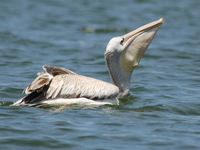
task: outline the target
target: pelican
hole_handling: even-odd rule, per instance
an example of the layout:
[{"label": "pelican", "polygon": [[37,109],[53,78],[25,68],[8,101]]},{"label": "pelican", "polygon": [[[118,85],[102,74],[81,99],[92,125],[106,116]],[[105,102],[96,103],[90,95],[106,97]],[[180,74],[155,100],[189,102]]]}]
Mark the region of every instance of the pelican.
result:
[{"label": "pelican", "polygon": [[119,37],[115,37],[110,40],[108,44],[104,55],[105,59],[113,84],[109,83],[96,79],[77,74],[70,70],[64,68],[58,67],[54,67],[45,65],[43,66],[44,72],[38,73],[38,77],[23,91],[26,95],[21,99],[11,105],[14,106],[35,106],[48,105],[52,106],[57,105],[80,103],[95,104],[117,104],[119,98],[123,98],[125,96],[129,93],[130,85],[131,78],[133,70],[137,67],[143,55],[159,29],[165,20],[162,18],[158,20],[147,24],[140,27],[139,28]]}]

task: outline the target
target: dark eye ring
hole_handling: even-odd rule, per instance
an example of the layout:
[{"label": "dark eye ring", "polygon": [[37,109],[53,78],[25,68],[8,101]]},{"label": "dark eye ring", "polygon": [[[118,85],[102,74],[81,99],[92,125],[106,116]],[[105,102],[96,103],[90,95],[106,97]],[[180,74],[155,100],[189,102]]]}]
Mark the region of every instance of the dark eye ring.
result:
[{"label": "dark eye ring", "polygon": [[123,37],[120,42],[121,45],[123,45],[124,39]]}]

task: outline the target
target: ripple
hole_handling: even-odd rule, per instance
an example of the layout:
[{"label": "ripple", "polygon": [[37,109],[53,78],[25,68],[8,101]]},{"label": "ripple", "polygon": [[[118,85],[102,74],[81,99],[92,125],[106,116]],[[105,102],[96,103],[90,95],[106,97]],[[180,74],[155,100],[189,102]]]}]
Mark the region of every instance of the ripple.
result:
[{"label": "ripple", "polygon": [[69,141],[69,143],[65,142],[64,143],[60,142],[57,140],[52,138],[46,137],[45,136],[45,140],[41,139],[35,139],[31,138],[31,139],[24,137],[25,138],[21,137],[17,138],[19,139],[13,138],[3,138],[1,141],[1,142],[4,146],[5,147],[3,148],[7,148],[10,146],[5,146],[5,145],[9,145],[11,146],[12,145],[16,147],[22,147],[26,149],[27,148],[29,149],[31,146],[31,149],[38,148],[38,146],[41,148],[46,148],[50,149],[61,148],[65,147],[66,148],[75,148],[76,146],[75,144],[71,144]]},{"label": "ripple", "polygon": [[82,31],[86,33],[105,33],[120,32],[124,32],[122,33],[130,32],[130,29],[116,28],[100,28],[98,29],[87,27],[83,28],[82,27]]}]

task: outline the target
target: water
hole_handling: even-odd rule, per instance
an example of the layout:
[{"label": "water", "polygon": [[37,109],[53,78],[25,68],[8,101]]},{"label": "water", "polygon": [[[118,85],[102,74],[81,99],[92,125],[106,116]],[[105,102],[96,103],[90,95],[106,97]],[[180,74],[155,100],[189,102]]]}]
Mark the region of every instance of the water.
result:
[{"label": "water", "polygon": [[[50,0],[17,0],[0,0],[0,80],[0,149],[49,149],[81,149],[94,150],[149,149],[200,149],[200,99],[200,60],[200,31],[199,27],[200,1],[176,0],[178,1],[138,0],[92,1],[86,0],[82,1]],[[160,29],[140,63],[139,67],[135,69],[132,77],[130,95],[120,101],[120,106],[102,106],[98,107],[73,105],[63,108],[10,107],[9,105],[23,96],[20,92],[36,77],[36,73],[42,71],[41,65],[48,65],[64,67],[72,70],[78,73],[111,82],[104,61],[103,55],[107,43],[112,37],[122,35],[142,25],[161,18],[165,18],[165,22]]]}]

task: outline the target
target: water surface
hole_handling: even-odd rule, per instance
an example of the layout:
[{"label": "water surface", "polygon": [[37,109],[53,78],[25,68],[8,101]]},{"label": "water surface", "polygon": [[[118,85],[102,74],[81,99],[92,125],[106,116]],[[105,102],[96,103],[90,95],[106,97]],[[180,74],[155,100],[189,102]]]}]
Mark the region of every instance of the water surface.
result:
[{"label": "water surface", "polygon": [[[17,0],[0,0],[0,7],[0,80],[0,135],[0,149],[82,149],[92,150],[151,149],[199,149],[200,132],[199,128],[200,124],[200,68],[200,50],[199,7],[200,1],[179,0],[175,1],[142,0],[122,1],[118,0],[110,2],[105,0],[99,1],[92,1],[86,0],[82,1],[48,0]],[[121,100],[119,106],[80,106],[74,105],[63,108],[10,107],[9,105],[23,96],[21,92],[35,78],[37,73],[42,71],[41,65],[48,65],[64,67],[72,70],[79,74],[85,75],[110,82],[109,74],[105,65],[103,54],[108,42],[112,37],[122,35],[142,25],[161,18],[165,18],[165,22],[160,29],[140,63],[139,67],[134,70],[131,82],[130,95]]]}]

